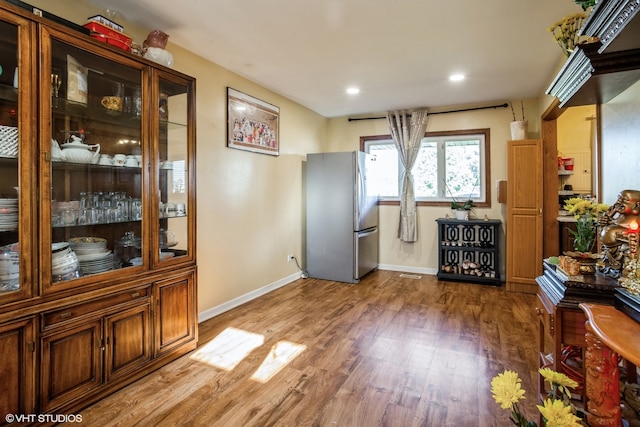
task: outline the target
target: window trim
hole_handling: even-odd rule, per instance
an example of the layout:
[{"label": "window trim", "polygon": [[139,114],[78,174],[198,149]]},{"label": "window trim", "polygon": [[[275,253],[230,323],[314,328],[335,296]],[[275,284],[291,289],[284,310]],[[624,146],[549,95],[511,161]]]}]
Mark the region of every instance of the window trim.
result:
[{"label": "window trim", "polygon": [[[424,137],[439,137],[454,136],[475,135],[480,134],[484,135],[484,145],[485,181],[484,185],[485,193],[485,202],[474,202],[476,207],[491,208],[491,189],[490,184],[491,180],[490,149],[490,128],[482,128],[480,129],[470,129],[450,131],[443,131],[425,132]],[[365,152],[365,143],[369,141],[392,140],[392,136],[390,134],[382,135],[360,136],[360,150]],[[442,206],[451,207],[451,201],[416,201],[416,206]],[[382,200],[378,201],[378,205],[400,205],[400,200]]]}]

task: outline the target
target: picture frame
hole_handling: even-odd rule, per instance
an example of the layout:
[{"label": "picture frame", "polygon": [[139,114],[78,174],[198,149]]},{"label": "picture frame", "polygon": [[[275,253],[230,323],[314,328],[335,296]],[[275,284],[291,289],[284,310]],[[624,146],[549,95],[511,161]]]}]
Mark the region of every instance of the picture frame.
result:
[{"label": "picture frame", "polygon": [[279,107],[273,105],[234,89],[227,86],[227,146],[231,148],[275,156],[279,156]]}]

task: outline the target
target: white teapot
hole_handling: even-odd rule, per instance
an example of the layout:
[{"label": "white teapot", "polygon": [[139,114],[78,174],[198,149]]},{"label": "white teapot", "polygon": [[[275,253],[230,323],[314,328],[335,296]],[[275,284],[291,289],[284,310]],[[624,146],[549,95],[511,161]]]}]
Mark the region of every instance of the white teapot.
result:
[{"label": "white teapot", "polygon": [[[74,135],[71,136],[71,141],[64,144],[62,144],[60,156],[64,161],[76,163],[91,163],[95,164],[98,163],[100,150],[100,144],[89,145],[83,143],[82,139]],[[91,150],[95,148],[95,152]]]}]

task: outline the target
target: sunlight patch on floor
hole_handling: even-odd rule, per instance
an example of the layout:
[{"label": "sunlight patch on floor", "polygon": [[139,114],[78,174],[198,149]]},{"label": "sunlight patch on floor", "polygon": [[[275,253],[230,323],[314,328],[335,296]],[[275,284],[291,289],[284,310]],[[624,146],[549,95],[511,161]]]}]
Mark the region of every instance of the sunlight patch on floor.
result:
[{"label": "sunlight patch on floor", "polygon": [[269,380],[306,349],[306,346],[286,341],[280,341],[274,345],[269,353],[261,365],[256,371],[251,378],[262,383],[266,383]]},{"label": "sunlight patch on floor", "polygon": [[200,348],[190,356],[191,358],[228,371],[233,369],[247,356],[254,350],[264,344],[264,336],[262,335],[231,327],[228,327],[216,337]]}]

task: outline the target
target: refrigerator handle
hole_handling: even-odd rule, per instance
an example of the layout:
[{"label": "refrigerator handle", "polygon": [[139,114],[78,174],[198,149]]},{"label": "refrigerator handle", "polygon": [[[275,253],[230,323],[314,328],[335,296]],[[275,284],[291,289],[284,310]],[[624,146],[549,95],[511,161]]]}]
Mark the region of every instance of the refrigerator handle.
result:
[{"label": "refrigerator handle", "polygon": [[362,232],[358,232],[358,238],[365,237],[372,235],[377,233],[377,228],[370,231]]}]

